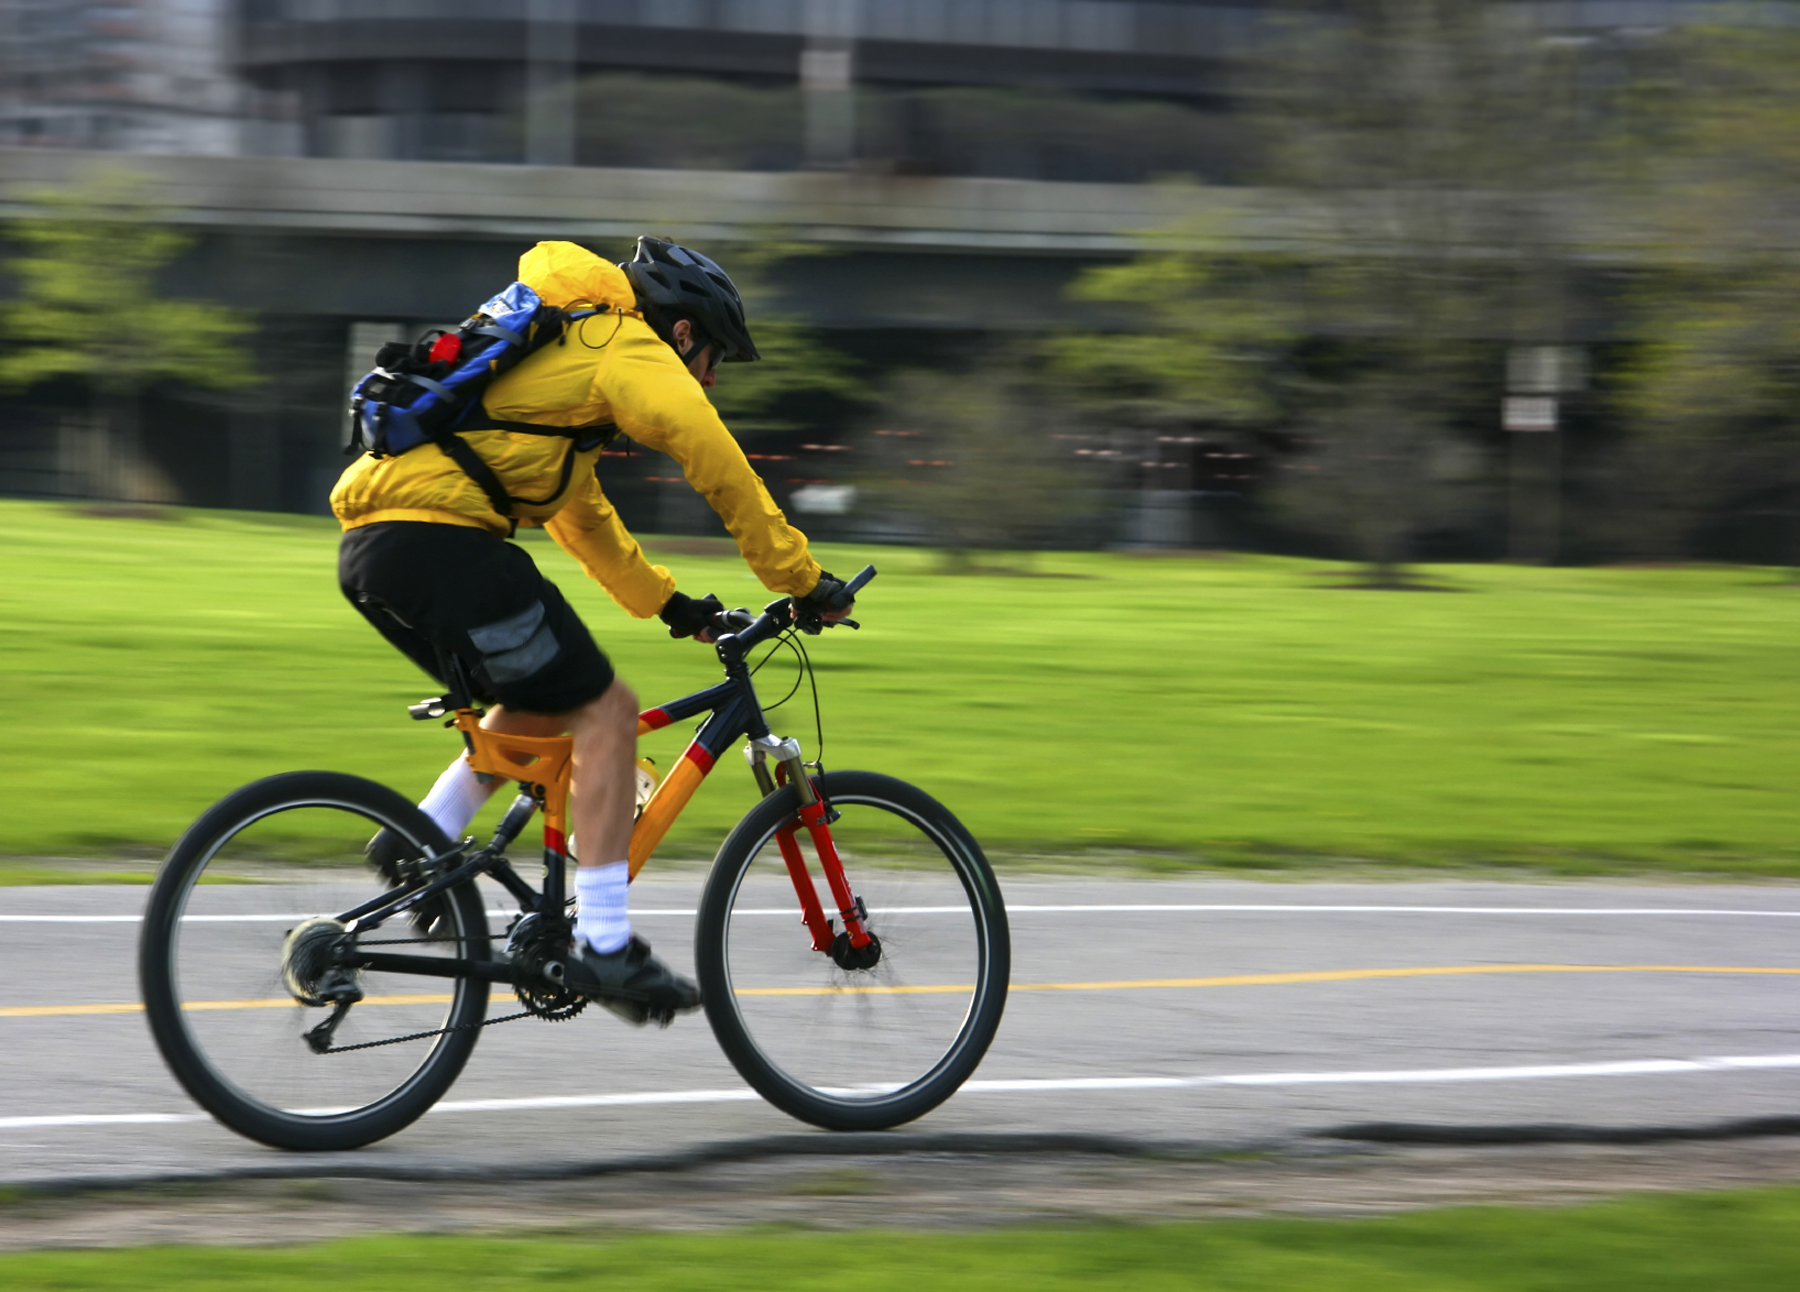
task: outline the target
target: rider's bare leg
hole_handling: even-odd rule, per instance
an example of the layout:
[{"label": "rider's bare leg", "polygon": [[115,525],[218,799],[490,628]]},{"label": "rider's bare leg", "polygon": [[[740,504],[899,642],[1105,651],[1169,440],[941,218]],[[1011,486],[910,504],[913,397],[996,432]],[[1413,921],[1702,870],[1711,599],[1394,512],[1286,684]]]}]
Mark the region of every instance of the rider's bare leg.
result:
[{"label": "rider's bare leg", "polygon": [[482,722],[491,729],[524,735],[555,735],[566,729],[573,738],[573,832],[580,861],[573,885],[578,905],[574,944],[564,965],[565,983],[632,1021],[669,1020],[676,1013],[700,1006],[699,989],[651,954],[647,944],[631,935],[628,907],[628,852],[634,817],[637,697],[623,682],[615,679],[606,692],[580,708],[558,716],[511,713],[496,706]]},{"label": "rider's bare leg", "polygon": [[481,723],[484,729],[525,736],[555,736],[567,732],[573,737],[574,788],[571,823],[581,867],[597,867],[627,858],[634,813],[638,702],[635,693],[616,677],[606,691],[588,703],[564,714],[548,715],[516,711],[497,705],[488,710]]}]

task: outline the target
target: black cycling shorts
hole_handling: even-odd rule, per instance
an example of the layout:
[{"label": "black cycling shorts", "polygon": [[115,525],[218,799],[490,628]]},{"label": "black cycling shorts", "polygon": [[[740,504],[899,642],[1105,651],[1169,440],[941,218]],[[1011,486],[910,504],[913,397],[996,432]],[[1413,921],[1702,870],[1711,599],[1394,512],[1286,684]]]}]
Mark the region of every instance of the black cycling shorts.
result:
[{"label": "black cycling shorts", "polygon": [[444,685],[439,650],[454,652],[469,668],[477,700],[523,711],[552,714],[570,711],[605,693],[615,676],[611,665],[554,584],[545,579],[525,550],[479,528],[425,522],[390,521],[348,530],[340,547],[339,578],[343,593],[386,639]]}]

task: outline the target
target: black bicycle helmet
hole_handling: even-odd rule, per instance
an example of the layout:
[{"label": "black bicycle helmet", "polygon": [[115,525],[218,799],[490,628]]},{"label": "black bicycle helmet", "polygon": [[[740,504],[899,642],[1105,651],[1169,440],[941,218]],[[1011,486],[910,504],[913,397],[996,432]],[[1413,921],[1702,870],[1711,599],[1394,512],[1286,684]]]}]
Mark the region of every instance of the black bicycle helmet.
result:
[{"label": "black bicycle helmet", "polygon": [[726,273],[710,258],[672,242],[646,235],[638,239],[635,258],[620,265],[630,280],[646,319],[666,341],[673,342],[666,329],[679,317],[688,317],[698,331],[719,348],[723,362],[754,361],[760,357],[745,324],[742,297]]}]

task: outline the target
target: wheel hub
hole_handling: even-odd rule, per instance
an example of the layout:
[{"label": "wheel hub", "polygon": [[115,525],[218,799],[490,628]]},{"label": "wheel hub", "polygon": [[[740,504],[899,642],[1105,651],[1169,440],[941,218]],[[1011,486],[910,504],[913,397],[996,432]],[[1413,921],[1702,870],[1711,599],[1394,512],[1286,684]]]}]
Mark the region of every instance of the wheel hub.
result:
[{"label": "wheel hub", "polygon": [[879,938],[870,932],[868,943],[859,949],[853,945],[847,932],[840,931],[835,937],[830,952],[831,958],[838,967],[847,971],[868,970],[873,968],[880,962],[882,950]]},{"label": "wheel hub", "polygon": [[339,963],[338,949],[348,944],[352,936],[344,924],[328,917],[314,917],[290,930],[284,943],[282,966],[283,980],[290,993],[302,1004],[315,1007],[340,1003],[352,1003],[361,999],[360,970],[346,967]]}]

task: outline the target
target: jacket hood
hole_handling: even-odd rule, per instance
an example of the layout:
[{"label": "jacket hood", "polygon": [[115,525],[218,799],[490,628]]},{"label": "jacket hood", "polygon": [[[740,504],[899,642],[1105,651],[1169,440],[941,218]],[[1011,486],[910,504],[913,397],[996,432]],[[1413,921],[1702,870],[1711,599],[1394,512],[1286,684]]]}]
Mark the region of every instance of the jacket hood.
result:
[{"label": "jacket hood", "polygon": [[619,267],[584,248],[566,241],[540,242],[520,258],[518,279],[532,287],[546,304],[564,310],[579,306],[636,308],[636,296],[626,275]]}]

